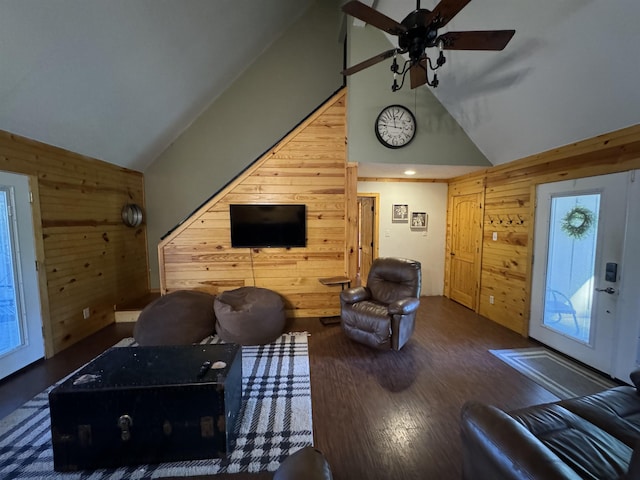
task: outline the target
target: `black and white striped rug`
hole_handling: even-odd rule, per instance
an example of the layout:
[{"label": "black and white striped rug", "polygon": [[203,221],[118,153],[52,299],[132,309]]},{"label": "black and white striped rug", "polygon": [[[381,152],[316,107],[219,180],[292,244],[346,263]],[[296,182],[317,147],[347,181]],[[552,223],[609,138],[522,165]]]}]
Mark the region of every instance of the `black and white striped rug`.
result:
[{"label": "black and white striped rug", "polygon": [[495,350],[488,350],[495,356],[504,362],[561,399],[566,399],[593,394],[619,385],[617,383],[594,371],[577,363],[562,355],[543,347]]},{"label": "black and white striped rug", "polygon": [[[137,466],[72,473],[59,473],[54,471],[49,418],[48,394],[52,386],[0,421],[0,476],[3,480],[18,479],[96,480],[145,479],[245,472],[274,471],[287,456],[301,448],[313,444],[307,333],[292,333],[283,335],[273,343],[260,346],[242,347],[243,359],[243,400],[240,414],[238,439],[235,449],[227,458]],[[116,345],[121,347],[135,346],[133,339],[126,339]],[[201,343],[219,343],[216,336],[206,339]]]}]

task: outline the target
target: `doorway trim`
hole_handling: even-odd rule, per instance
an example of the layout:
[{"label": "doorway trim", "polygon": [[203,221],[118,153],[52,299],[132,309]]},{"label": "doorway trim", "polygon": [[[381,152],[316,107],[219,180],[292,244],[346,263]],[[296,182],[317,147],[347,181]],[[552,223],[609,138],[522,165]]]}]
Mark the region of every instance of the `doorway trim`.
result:
[{"label": "doorway trim", "polygon": [[37,272],[39,287],[40,305],[41,311],[42,329],[45,351],[45,358],[51,358],[54,354],[53,330],[50,313],[48,286],[46,271],[46,267],[43,230],[42,229],[42,219],[39,192],[38,178],[34,176],[28,176],[29,184],[32,196],[32,203],[31,203],[33,223],[35,252],[37,264]]},{"label": "doorway trim", "polygon": [[[372,198],[374,205],[373,232],[372,230],[373,243],[372,258],[374,259],[379,257],[379,219],[380,193],[360,193],[359,191],[357,195],[358,205],[361,198]],[[362,280],[360,277],[361,264],[360,260],[361,244],[361,231],[360,212],[358,208],[358,224],[357,228],[358,230],[357,245],[358,251],[357,270],[357,274],[360,284]]]}]

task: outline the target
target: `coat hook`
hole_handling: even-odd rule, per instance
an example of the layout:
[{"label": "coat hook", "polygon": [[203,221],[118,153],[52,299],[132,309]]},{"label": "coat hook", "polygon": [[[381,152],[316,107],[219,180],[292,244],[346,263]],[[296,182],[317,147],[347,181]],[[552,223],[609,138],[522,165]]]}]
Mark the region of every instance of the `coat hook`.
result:
[{"label": "coat hook", "polygon": [[513,219],[509,216],[511,215],[507,215],[508,220],[507,221],[508,224],[512,224],[513,223]]},{"label": "coat hook", "polygon": [[521,214],[517,214],[519,221],[518,223],[521,225],[525,224],[524,223],[524,219],[519,215]]},{"label": "coat hook", "polygon": [[494,223],[494,220],[492,216],[490,214],[489,217],[489,223],[492,224]]},{"label": "coat hook", "polygon": [[499,214],[498,216],[498,223],[501,224],[503,223],[503,220]]}]

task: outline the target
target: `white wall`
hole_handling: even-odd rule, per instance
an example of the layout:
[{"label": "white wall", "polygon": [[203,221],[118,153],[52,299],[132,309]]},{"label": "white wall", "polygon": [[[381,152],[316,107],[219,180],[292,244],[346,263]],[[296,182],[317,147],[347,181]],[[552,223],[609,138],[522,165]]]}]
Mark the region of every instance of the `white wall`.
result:
[{"label": "white wall", "polygon": [[[422,296],[435,296],[443,294],[446,227],[447,195],[448,185],[444,183],[410,182],[389,182],[358,182],[358,193],[378,193],[380,197],[379,214],[379,256],[395,256],[413,259],[422,262]],[[412,231],[409,223],[392,223],[392,204],[407,204],[410,211],[427,212],[428,222],[426,231]]]}]

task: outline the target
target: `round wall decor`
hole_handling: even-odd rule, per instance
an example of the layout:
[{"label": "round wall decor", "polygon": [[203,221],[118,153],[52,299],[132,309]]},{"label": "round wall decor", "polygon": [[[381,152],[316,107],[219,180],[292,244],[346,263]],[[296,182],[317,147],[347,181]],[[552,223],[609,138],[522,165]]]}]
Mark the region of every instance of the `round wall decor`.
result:
[{"label": "round wall decor", "polygon": [[568,212],[561,221],[561,229],[569,236],[576,239],[581,239],[588,233],[592,226],[594,221],[594,212],[583,206],[576,206]]},{"label": "round wall decor", "polygon": [[378,140],[386,147],[394,149],[400,148],[406,146],[413,140],[416,130],[416,120],[412,112],[407,108],[401,105],[391,105],[382,109],[375,122],[375,133]]},{"label": "round wall decor", "polygon": [[137,227],[142,224],[143,218],[143,212],[140,206],[136,204],[126,204],[123,208],[121,214],[122,220],[125,225],[131,227]]}]

